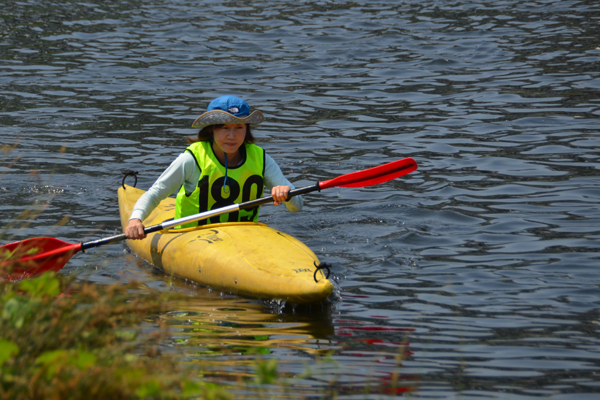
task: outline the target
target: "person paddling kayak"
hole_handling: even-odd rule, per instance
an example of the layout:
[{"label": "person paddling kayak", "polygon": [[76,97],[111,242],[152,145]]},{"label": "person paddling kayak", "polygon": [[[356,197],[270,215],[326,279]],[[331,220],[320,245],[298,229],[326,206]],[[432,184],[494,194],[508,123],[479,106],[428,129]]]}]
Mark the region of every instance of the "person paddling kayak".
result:
[{"label": "person paddling kayak", "polygon": [[[302,211],[303,203],[302,196],[295,196],[288,200],[288,195],[294,187],[284,176],[278,164],[261,148],[254,144],[255,140],[250,127],[264,122],[264,115],[256,109],[251,114],[249,104],[239,97],[229,95],[216,98],[208,106],[207,110],[193,122],[192,127],[200,129],[197,139],[190,140],[190,145],[185,152],[176,158],[151,187],[136,203],[125,231],[127,239],[141,239],[145,238],[143,221],[161,201],[177,190],[175,219],[237,203],[253,200],[261,197],[265,186],[270,189],[275,205],[283,203],[290,212]],[[259,207],[246,210],[241,210],[178,227],[185,228],[211,223],[252,221],[257,223]]]}]

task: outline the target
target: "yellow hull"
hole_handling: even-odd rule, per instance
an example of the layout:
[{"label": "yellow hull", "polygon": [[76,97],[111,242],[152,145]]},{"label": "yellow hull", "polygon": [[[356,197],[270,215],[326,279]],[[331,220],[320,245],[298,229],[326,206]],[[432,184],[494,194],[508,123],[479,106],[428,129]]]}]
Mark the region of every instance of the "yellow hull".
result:
[{"label": "yellow hull", "polygon": [[[263,299],[280,299],[296,304],[313,303],[325,299],[333,290],[333,286],[321,269],[315,274],[316,265],[320,264],[317,256],[304,244],[291,236],[260,223],[245,222],[214,224],[196,228],[176,229],[149,234],[145,240],[127,240],[128,246],[141,258],[171,274],[194,281],[202,285],[231,293]],[[118,190],[119,207],[122,225],[125,229],[135,203],[145,191],[126,185]],[[145,226],[156,225],[174,217],[175,199],[167,198],[143,221]]]}]

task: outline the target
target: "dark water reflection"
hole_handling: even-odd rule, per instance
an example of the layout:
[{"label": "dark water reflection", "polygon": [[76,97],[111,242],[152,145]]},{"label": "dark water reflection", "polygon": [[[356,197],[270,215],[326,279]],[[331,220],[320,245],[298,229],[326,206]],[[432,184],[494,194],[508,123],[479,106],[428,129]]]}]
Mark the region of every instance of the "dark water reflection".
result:
[{"label": "dark water reflection", "polygon": [[[293,182],[304,185],[411,155],[421,168],[406,178],[368,189],[334,189],[306,197],[306,211],[299,217],[265,206],[262,220],[299,238],[335,267],[342,297],[323,309],[286,310],[175,283],[134,259],[122,246],[106,247],[71,260],[63,272],[103,284],[137,278],[153,289],[164,290],[182,285],[192,297],[190,303],[162,317],[174,328],[174,342],[164,343],[192,364],[211,362],[217,382],[252,373],[247,349],[261,347],[265,358],[276,357],[298,396],[312,397],[318,390],[337,390],[340,397],[375,398],[401,394],[408,386],[413,396],[425,398],[568,398],[600,392],[598,252],[600,181],[598,177],[600,97],[599,5],[594,1],[481,1],[325,2],[264,0],[249,4],[177,1],[57,2],[30,0],[2,6],[0,50],[0,142],[15,149],[4,148],[0,173],[0,214],[4,223],[3,242],[43,235],[74,241],[107,236],[120,230],[115,192],[125,168],[140,171],[139,187],[147,187],[184,147],[190,124],[213,97],[226,93],[240,94],[269,117],[257,132],[261,143]],[[32,205],[44,211],[25,227],[17,216]],[[309,378],[301,377],[304,369],[326,353],[331,358]]]}]

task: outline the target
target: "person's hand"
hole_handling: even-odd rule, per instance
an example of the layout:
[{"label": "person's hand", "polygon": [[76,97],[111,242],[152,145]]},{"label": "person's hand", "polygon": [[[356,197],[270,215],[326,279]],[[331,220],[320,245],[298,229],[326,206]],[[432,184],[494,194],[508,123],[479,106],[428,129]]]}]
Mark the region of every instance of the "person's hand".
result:
[{"label": "person's hand", "polygon": [[147,236],[144,232],[144,226],[140,219],[130,219],[128,225],[125,230],[125,234],[128,239],[132,239],[136,240],[145,238]]},{"label": "person's hand", "polygon": [[279,205],[279,204],[288,200],[288,198],[290,191],[290,187],[288,186],[276,186],[271,189],[271,194],[273,198],[273,202],[275,206]]}]

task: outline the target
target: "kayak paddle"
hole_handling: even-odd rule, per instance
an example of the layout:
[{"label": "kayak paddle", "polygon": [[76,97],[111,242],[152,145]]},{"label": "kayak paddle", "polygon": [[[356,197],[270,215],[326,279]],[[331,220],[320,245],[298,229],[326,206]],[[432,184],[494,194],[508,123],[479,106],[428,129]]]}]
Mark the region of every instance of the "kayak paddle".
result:
[{"label": "kayak paddle", "polygon": [[[33,238],[5,245],[0,247],[0,270],[8,269],[12,271],[10,279],[19,279],[35,275],[47,271],[59,271],[75,253],[99,246],[112,243],[126,239],[125,233],[114,236],[84,243],[73,244],[49,237]],[[417,169],[417,163],[411,158],[405,158],[376,167],[339,176],[333,179],[321,182],[314,185],[290,191],[288,198],[298,195],[333,187],[365,187],[380,184],[413,172]],[[169,220],[157,225],[144,228],[145,234],[161,231],[181,225],[244,209],[252,208],[273,201],[273,197],[269,196],[238,204],[235,204],[181,218],[176,220]]]}]

